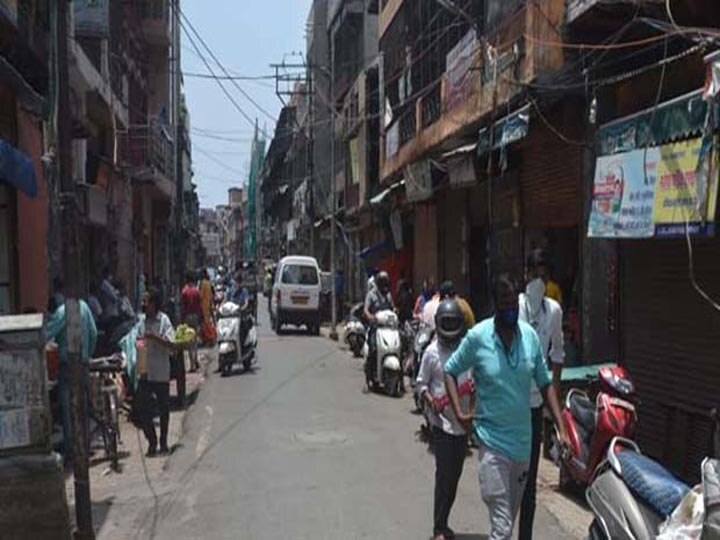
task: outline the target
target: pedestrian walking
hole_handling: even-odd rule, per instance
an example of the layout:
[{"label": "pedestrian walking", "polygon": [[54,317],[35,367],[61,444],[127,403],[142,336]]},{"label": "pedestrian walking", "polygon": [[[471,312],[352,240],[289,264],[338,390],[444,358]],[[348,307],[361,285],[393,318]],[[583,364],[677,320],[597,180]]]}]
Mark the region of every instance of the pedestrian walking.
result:
[{"label": "pedestrian walking", "polygon": [[148,444],[147,457],[154,457],[158,451],[158,440],[154,424],[153,403],[155,399],[159,415],[160,427],[159,452],[168,454],[169,398],[170,374],[170,358],[175,348],[174,341],[174,330],[170,319],[160,308],[161,297],[157,290],[152,289],[146,294],[145,309],[144,332],[147,350],[147,373],[141,375],[138,388],[138,398],[140,402],[140,419]]},{"label": "pedestrian walking", "polygon": [[205,343],[213,343],[215,339],[214,317],[212,311],[214,299],[213,290],[207,269],[201,270],[201,277],[199,289],[202,315],[203,339]]},{"label": "pedestrian walking", "polygon": [[[195,335],[198,336],[200,332],[200,323],[202,316],[201,299],[199,290],[196,284],[196,276],[194,272],[188,271],[186,278],[186,282],[181,292],[180,305],[180,314],[182,323],[187,325],[195,331]],[[191,370],[196,371],[199,367],[197,351],[197,338],[190,347],[189,353],[191,364]]]},{"label": "pedestrian walking", "polygon": [[[558,392],[565,355],[563,330],[562,326],[563,312],[559,303],[548,296],[546,286],[549,276],[544,251],[535,249],[526,260],[526,289],[519,299],[520,319],[531,325],[537,332],[547,367],[551,369],[554,389]],[[519,540],[532,540],[533,524],[536,506],[536,488],[542,436],[543,416],[543,399],[537,387],[533,382],[530,396],[532,436],[531,457],[527,483],[521,506],[519,524]]]},{"label": "pedestrian walking", "polygon": [[[495,316],[483,321],[471,330],[445,365],[445,382],[455,416],[469,429],[472,425],[479,444],[478,474],[482,497],[490,513],[490,540],[510,540],[528,476],[532,436],[530,406],[530,381],[535,381],[551,411],[559,433],[561,444],[566,445],[568,438],[561,419],[557,396],[544,361],[539,339],[533,327],[520,320],[517,287],[508,275],[501,275],[493,285],[493,298],[495,305]],[[464,412],[460,403],[457,380],[468,369],[472,369],[477,398],[474,416]]]},{"label": "pedestrian walking", "polygon": [[[65,310],[65,286],[62,280],[56,278],[54,292],[48,306],[53,309],[49,312],[45,325],[45,336],[48,341],[54,340],[57,344],[59,361],[58,380],[58,386],[60,413],[63,432],[63,443],[62,447],[65,465],[71,466],[74,456],[74,448],[73,444],[74,436],[72,407],[72,374],[68,356],[67,320]],[[88,362],[96,347],[98,333],[91,309],[84,300],[79,300],[81,333],[81,353],[83,362]],[[83,369],[83,386],[85,390],[84,400],[88,398],[88,387],[87,372]]]},{"label": "pedestrian walking", "polygon": [[[433,535],[435,540],[448,540],[456,535],[448,525],[449,516],[456,497],[457,489],[462,472],[467,450],[467,430],[458,420],[448,402],[444,379],[444,367],[466,331],[463,313],[456,301],[449,299],[440,303],[436,313],[436,337],[424,353],[417,381],[419,392],[426,406],[426,416],[431,426],[433,436],[436,467],[434,493],[434,514]],[[463,410],[467,412],[472,410],[471,396],[467,394],[460,399]],[[465,385],[473,379],[469,370],[457,378],[460,385]]]}]

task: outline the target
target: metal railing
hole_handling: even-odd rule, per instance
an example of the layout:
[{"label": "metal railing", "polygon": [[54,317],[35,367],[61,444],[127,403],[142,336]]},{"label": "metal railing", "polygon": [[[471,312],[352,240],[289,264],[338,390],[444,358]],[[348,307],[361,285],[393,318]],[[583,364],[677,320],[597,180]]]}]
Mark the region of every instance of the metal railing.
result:
[{"label": "metal railing", "polygon": [[173,172],[173,150],[172,139],[169,133],[169,128],[154,123],[146,126],[133,126],[125,132],[120,135],[121,160],[124,164],[133,168],[152,168],[171,179]]}]

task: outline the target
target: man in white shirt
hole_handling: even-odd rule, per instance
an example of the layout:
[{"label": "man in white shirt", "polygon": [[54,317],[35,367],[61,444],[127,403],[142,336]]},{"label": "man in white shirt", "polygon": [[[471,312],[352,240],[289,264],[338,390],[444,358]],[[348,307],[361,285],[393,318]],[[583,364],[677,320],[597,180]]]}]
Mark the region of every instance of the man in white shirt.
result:
[{"label": "man in white shirt", "polygon": [[[435,540],[448,540],[454,537],[454,533],[448,526],[448,518],[456,496],[457,488],[462,472],[467,449],[467,432],[458,421],[447,398],[444,380],[444,366],[465,333],[466,327],[463,313],[456,301],[450,299],[441,302],[436,311],[436,321],[437,337],[428,347],[424,353],[417,381],[419,392],[425,403],[426,415],[431,426],[435,445],[436,470],[434,494],[434,529],[433,534]],[[465,411],[472,411],[471,395],[467,394],[460,399]],[[467,371],[457,380],[461,387],[472,381],[471,371]]]},{"label": "man in white shirt", "polygon": [[440,286],[437,293],[428,301],[424,304],[422,315],[422,322],[435,330],[435,319],[436,313],[441,302],[444,300],[455,296],[454,286],[451,281],[445,281]]},{"label": "man in white shirt", "polygon": [[[558,393],[565,356],[562,326],[563,314],[562,308],[558,302],[545,295],[545,284],[549,276],[545,254],[542,250],[535,250],[528,257],[526,267],[526,290],[519,297],[520,319],[533,327],[539,336],[545,362],[552,373],[552,383]],[[536,489],[543,421],[543,399],[537,387],[533,382],[531,389],[532,439],[532,448],[529,472],[521,507],[519,525],[519,540],[531,540],[536,503]]]},{"label": "man in white shirt", "polygon": [[152,458],[158,451],[158,441],[152,411],[152,398],[156,400],[160,418],[160,452],[164,454],[169,452],[168,443],[169,407],[170,357],[175,348],[174,339],[174,329],[168,316],[159,309],[161,298],[158,290],[152,289],[146,294],[145,308],[144,332],[147,350],[147,374],[141,376],[138,391],[138,397],[141,401],[141,420],[144,432],[149,444],[147,455]]}]

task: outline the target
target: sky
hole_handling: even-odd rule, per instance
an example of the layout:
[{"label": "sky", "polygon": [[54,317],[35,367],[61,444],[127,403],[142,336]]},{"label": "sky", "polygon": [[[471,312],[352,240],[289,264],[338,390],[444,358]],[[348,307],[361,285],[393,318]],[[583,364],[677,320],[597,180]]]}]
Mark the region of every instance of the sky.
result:
[{"label": "sky", "polygon": [[[184,0],[181,4],[182,12],[228,71],[234,75],[251,76],[273,75],[272,63],[301,61],[299,57],[291,58],[290,53],[305,53],[305,27],[312,0]],[[213,79],[203,79],[185,76],[184,89],[190,113],[194,176],[201,207],[211,207],[227,203],[227,190],[232,187],[240,187],[246,182],[249,169],[252,125],[235,107]],[[223,81],[229,93],[251,119],[257,118],[261,129],[265,126],[271,139],[275,121],[282,105],[276,94],[274,80],[256,81],[236,81],[239,86],[273,118],[269,117],[253,104],[229,81]],[[195,49],[183,31],[181,47],[182,66],[185,73],[209,73]],[[203,49],[204,54],[217,74],[223,73]],[[202,44],[195,38],[196,45],[202,49]]]}]

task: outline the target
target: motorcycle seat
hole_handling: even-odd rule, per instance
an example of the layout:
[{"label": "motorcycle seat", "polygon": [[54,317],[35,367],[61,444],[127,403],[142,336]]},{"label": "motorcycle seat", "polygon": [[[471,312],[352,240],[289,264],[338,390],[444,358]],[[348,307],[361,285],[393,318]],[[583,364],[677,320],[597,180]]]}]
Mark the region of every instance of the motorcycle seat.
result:
[{"label": "motorcycle seat", "polygon": [[582,394],[574,394],[570,400],[570,410],[573,416],[582,427],[584,432],[591,434],[594,432],[596,421],[596,406],[594,402]]},{"label": "motorcycle seat", "polygon": [[623,479],[630,489],[634,493],[659,514],[663,517],[667,517],[675,510],[689,490],[688,486],[674,477],[670,472],[657,462],[644,455],[629,450],[625,450],[615,454],[621,466]]}]

